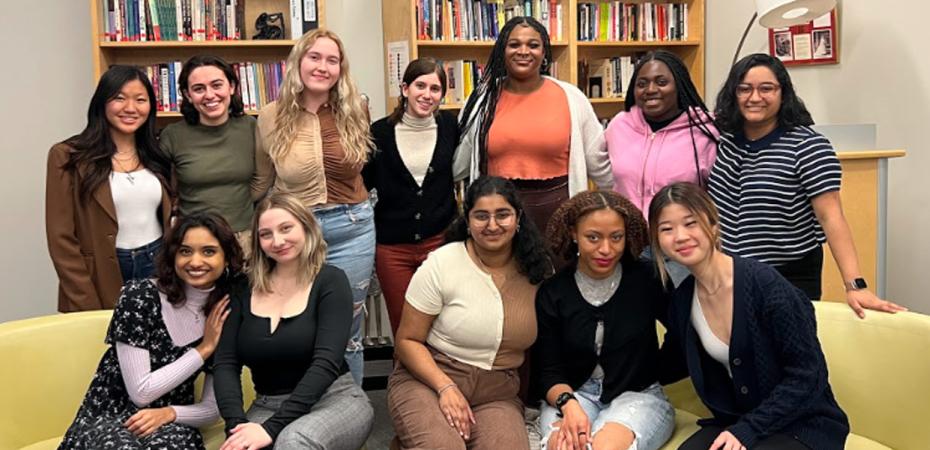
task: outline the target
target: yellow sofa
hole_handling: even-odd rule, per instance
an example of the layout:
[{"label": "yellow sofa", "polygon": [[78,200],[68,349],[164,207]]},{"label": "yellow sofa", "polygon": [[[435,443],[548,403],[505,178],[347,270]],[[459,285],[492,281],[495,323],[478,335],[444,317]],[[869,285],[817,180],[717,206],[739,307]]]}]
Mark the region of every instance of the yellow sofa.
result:
[{"label": "yellow sofa", "polygon": [[[869,313],[866,320],[858,320],[845,304],[818,302],[816,306],[819,336],[825,352],[830,372],[830,381],[839,403],[849,416],[853,433],[846,442],[849,450],[893,449],[898,450],[925,450],[930,448],[930,428],[925,424],[930,411],[930,317],[912,313],[887,314]],[[0,324],[0,450],[27,449],[54,449],[74,416],[105,347],[103,339],[110,316],[108,311],[49,316]],[[666,388],[677,410],[675,434],[663,450],[674,450],[697,429],[696,418],[709,414],[696,396],[689,382],[686,380]],[[203,431],[208,449],[216,449],[222,441],[222,428],[219,423]],[[245,370],[243,386],[252,386]],[[249,403],[253,394],[249,391],[246,396]]]},{"label": "yellow sofa", "polygon": [[[111,311],[95,311],[46,316],[0,324],[0,403],[0,450],[26,449],[31,450],[56,449],[64,433],[74,418],[99,361],[107,347],[104,343],[104,337],[111,315]],[[224,440],[222,421],[202,430],[208,449],[217,449]],[[250,404],[254,395],[248,369],[243,371],[243,385],[246,389],[245,400]]]},{"label": "yellow sofa", "polygon": [[[930,415],[930,316],[912,313],[886,314],[868,311],[866,320],[859,320],[845,303],[815,302],[818,335],[827,360],[830,383],[839,404],[849,416],[851,431],[846,444],[847,450],[930,450],[930,428],[926,423]],[[697,397],[688,379],[665,388],[676,409],[676,430],[671,439],[661,450],[674,450],[698,429],[695,420],[699,417],[706,417],[710,414]]]}]

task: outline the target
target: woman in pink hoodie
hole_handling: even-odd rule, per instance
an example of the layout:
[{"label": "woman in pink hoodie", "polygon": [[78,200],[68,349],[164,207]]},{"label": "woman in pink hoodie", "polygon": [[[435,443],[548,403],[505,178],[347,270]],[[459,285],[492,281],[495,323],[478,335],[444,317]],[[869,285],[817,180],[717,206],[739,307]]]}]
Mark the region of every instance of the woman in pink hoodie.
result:
[{"label": "woman in pink hoodie", "polygon": [[[712,123],[711,115],[697,91],[684,64],[678,56],[666,51],[658,50],[646,54],[635,65],[631,80],[626,92],[625,109],[612,119],[605,134],[614,180],[614,190],[627,198],[642,211],[646,211],[654,195],[665,186],[676,182],[685,181],[705,186],[715,159],[719,133]],[[674,265],[669,265],[669,274],[676,285],[688,274],[685,270],[676,271]],[[651,258],[651,252],[648,247],[644,255]]]}]

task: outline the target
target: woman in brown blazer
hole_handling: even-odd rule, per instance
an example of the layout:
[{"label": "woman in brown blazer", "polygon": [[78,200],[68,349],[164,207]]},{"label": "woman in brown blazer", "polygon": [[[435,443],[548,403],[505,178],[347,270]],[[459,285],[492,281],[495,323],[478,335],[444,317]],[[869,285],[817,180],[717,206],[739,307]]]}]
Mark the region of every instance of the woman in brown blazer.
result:
[{"label": "woman in brown blazer", "polygon": [[46,230],[49,252],[59,278],[59,311],[67,312],[113,308],[124,282],[130,279],[150,277],[154,255],[161,245],[161,238],[170,218],[171,198],[165,184],[167,166],[157,148],[155,137],[155,93],[145,74],[136,67],[114,66],[102,75],[88,109],[88,123],[81,133],[53,146],[49,152],[46,185]]}]

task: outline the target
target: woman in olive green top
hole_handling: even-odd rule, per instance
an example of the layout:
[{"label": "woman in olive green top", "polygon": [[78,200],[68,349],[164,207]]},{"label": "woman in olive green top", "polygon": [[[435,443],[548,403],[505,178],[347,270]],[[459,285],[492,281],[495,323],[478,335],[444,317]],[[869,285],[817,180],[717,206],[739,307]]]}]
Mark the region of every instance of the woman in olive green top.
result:
[{"label": "woman in olive green top", "polygon": [[191,57],[184,65],[179,76],[179,89],[182,94],[181,107],[184,121],[168,125],[160,135],[160,147],[172,164],[173,180],[180,202],[180,214],[186,214],[209,210],[219,214],[228,221],[240,242],[247,241],[253,208],[250,191],[250,183],[254,170],[256,120],[244,114],[242,100],[236,89],[239,83],[236,73],[230,65],[220,58],[206,55]]}]

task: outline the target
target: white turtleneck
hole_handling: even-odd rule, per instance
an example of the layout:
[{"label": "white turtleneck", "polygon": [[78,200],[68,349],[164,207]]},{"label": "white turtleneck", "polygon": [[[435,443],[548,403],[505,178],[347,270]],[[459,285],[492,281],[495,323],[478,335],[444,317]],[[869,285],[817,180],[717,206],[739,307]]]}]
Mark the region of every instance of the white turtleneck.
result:
[{"label": "white turtleneck", "polygon": [[437,124],[434,116],[419,118],[405,112],[400,122],[395,127],[395,141],[402,160],[418,185],[422,186],[433,155],[437,140]]},{"label": "white turtleneck", "polygon": [[[129,397],[136,406],[143,408],[172,390],[195,373],[203,366],[204,362],[197,350],[193,347],[177,360],[152,372],[149,351],[117,341],[116,349],[123,379]],[[165,294],[159,292],[163,320],[173,343],[178,346],[190,344],[203,336],[205,316],[203,308],[212,289],[202,290],[185,285],[185,303],[175,306],[168,302]],[[171,405],[176,414],[176,422],[187,425],[197,427],[208,425],[216,421],[219,416],[213,390],[212,375],[207,375],[204,383],[201,402],[191,405]]]}]

